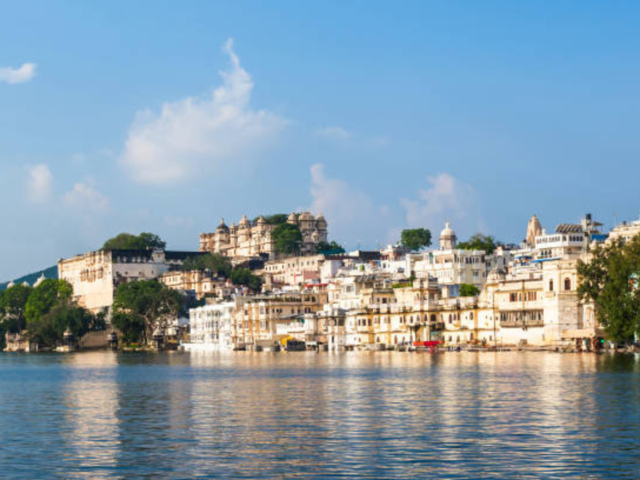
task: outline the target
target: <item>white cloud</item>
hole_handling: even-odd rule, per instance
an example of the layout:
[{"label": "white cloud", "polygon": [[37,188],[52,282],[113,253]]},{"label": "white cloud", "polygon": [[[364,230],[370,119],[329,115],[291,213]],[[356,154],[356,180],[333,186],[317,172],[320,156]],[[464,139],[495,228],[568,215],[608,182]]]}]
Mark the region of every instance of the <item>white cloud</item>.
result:
[{"label": "white cloud", "polygon": [[86,183],[79,182],[74,185],[73,189],[65,193],[63,197],[63,202],[68,206],[79,210],[93,212],[101,211],[104,212],[109,209],[109,202],[108,198],[98,191],[92,186]]},{"label": "white cloud", "polygon": [[16,84],[28,82],[36,75],[36,64],[32,63],[24,63],[23,65],[16,69],[9,67],[0,67],[0,81],[9,84]]},{"label": "white cloud", "polygon": [[400,200],[406,212],[406,223],[411,227],[426,227],[437,233],[447,220],[467,228],[477,228],[468,224],[477,220],[478,216],[477,197],[473,187],[446,173],[441,173],[435,176],[427,177],[429,187],[425,190],[420,190],[418,194],[418,201],[404,198]]},{"label": "white cloud", "polygon": [[329,178],[325,173],[324,164],[315,164],[310,168],[311,178],[311,195],[313,199],[311,210],[316,213],[323,213],[329,224],[330,237],[342,242],[348,242],[352,247],[359,243],[367,243],[362,247],[373,247],[376,242],[384,240],[384,223],[390,212],[387,206],[376,206],[369,195],[363,191],[348,185],[344,180]]},{"label": "white cloud", "polygon": [[155,185],[163,185],[193,177],[197,174],[219,171],[225,164],[231,164],[256,155],[272,144],[287,123],[284,119],[265,110],[252,110],[250,100],[254,84],[248,72],[241,67],[239,59],[233,49],[233,43],[230,38],[223,48],[231,61],[231,69],[220,72],[223,84],[206,95],[165,103],[158,114],[149,111],[139,112],[136,120],[130,128],[124,151],[120,158],[121,163],[136,182]]},{"label": "white cloud", "polygon": [[351,139],[354,135],[343,128],[338,126],[326,126],[314,130],[315,135],[329,139],[343,141]]},{"label": "white cloud", "polygon": [[31,201],[35,203],[42,203],[47,201],[51,197],[53,182],[53,176],[49,168],[46,164],[39,164],[28,168],[28,175],[27,186],[28,196]]}]

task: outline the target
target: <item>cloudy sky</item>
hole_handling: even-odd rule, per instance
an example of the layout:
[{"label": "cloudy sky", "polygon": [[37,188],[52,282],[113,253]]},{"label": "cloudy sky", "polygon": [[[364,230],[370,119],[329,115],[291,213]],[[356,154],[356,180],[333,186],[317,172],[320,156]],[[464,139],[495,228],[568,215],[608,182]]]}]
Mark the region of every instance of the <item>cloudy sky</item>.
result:
[{"label": "cloudy sky", "polygon": [[526,2],[228,1],[152,2],[0,1],[0,226],[0,281],[54,264],[57,259],[100,247],[104,239],[120,232],[156,231],[175,249],[197,249],[198,233],[214,229],[222,216],[230,223],[242,216],[307,209],[326,214],[332,238],[350,247],[373,247],[396,240],[401,228],[423,226],[437,233],[447,218],[463,238],[479,230],[516,243],[524,237],[528,217],[536,212],[545,227],[576,220],[589,211],[606,224],[637,217],[640,212],[640,120],[640,6],[635,2]]}]

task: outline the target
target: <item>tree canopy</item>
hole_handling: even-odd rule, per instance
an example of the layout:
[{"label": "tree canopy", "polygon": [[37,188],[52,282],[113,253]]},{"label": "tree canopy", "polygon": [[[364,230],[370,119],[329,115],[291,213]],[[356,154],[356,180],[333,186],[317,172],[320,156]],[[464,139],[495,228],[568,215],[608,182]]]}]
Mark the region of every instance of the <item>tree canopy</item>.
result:
[{"label": "tree canopy", "polygon": [[64,332],[68,329],[77,341],[85,334],[93,330],[103,330],[105,327],[104,318],[93,315],[92,313],[68,300],[64,300],[54,305],[48,312],[43,315],[31,320],[28,329],[28,336],[30,340],[35,341],[42,346],[54,346],[58,344],[63,340]]},{"label": "tree canopy", "polygon": [[478,295],[480,292],[479,288],[472,284],[468,284],[464,283],[460,285],[460,287],[459,292],[461,297],[469,297]]},{"label": "tree canopy", "polygon": [[274,244],[274,248],[276,252],[284,254],[294,254],[300,252],[302,241],[302,235],[298,226],[286,223],[284,223],[274,228],[271,234],[271,238]]},{"label": "tree canopy", "polygon": [[232,269],[231,261],[226,257],[217,253],[206,253],[208,254],[189,257],[183,263],[182,269],[186,271],[193,270],[209,270],[218,276],[223,278],[227,278],[230,276]]},{"label": "tree canopy", "polygon": [[345,253],[345,249],[341,245],[334,241],[329,242],[319,242],[316,248],[316,252],[320,254],[340,254]]},{"label": "tree canopy", "polygon": [[139,235],[134,235],[127,233],[122,233],[106,241],[101,249],[106,250],[146,250],[158,248],[162,249],[166,248],[166,242],[161,239],[158,235],[152,233],[144,232]]},{"label": "tree canopy", "polygon": [[578,261],[579,286],[577,291],[583,300],[592,300],[595,304],[597,320],[604,329],[609,339],[618,342],[631,342],[640,332],[640,236],[636,236],[629,242],[625,244],[618,242],[606,245],[600,245],[594,249],[589,262]]},{"label": "tree canopy", "polygon": [[54,347],[62,341],[65,330],[69,329],[77,340],[88,331],[105,329],[104,317],[95,315],[74,303],[72,299],[72,286],[64,280],[47,279],[34,288],[21,285],[16,285],[0,293],[0,346],[4,349],[4,336],[5,332],[14,333],[25,333],[28,339],[36,342],[42,347]]},{"label": "tree canopy", "polygon": [[64,280],[47,279],[34,288],[27,301],[25,308],[25,315],[27,327],[29,330],[29,324],[34,321],[38,320],[52,309],[58,302],[70,301],[73,291],[72,286]]},{"label": "tree canopy", "polygon": [[117,287],[113,307],[114,326],[119,330],[130,340],[135,337],[144,343],[149,343],[155,330],[159,329],[164,332],[178,316],[181,308],[183,299],[180,293],[155,280],[141,280],[121,284]]},{"label": "tree canopy", "polygon": [[418,228],[414,229],[406,229],[401,232],[401,242],[403,246],[413,251],[417,251],[424,247],[427,247],[431,245],[431,238],[432,238],[430,230],[423,228]]},{"label": "tree canopy", "polygon": [[4,324],[3,332],[18,333],[26,328],[26,319],[25,312],[28,299],[33,290],[31,287],[21,284],[17,284],[0,293],[0,323]]},{"label": "tree canopy", "polygon": [[[262,216],[265,221],[268,225],[273,225],[275,226],[280,225],[286,223],[288,219],[288,215],[284,214],[273,214],[269,215],[264,215]],[[254,220],[255,223],[259,217],[256,217]]]},{"label": "tree canopy", "polygon": [[230,278],[231,282],[235,285],[239,285],[246,286],[255,291],[260,291],[262,284],[262,279],[254,274],[247,268],[235,268],[231,273]]},{"label": "tree canopy", "polygon": [[493,236],[486,235],[478,233],[470,237],[469,241],[457,243],[457,248],[467,250],[478,250],[483,251],[488,254],[492,254],[497,247],[501,245],[501,242],[497,241]]}]

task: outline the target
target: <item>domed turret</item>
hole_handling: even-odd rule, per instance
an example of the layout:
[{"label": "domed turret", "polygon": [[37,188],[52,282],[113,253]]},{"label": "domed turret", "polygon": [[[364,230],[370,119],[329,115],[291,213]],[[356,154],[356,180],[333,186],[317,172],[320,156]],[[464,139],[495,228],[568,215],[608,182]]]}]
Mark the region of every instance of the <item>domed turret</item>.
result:
[{"label": "domed turret", "polygon": [[439,239],[440,245],[440,250],[450,250],[455,248],[457,244],[457,237],[454,230],[450,227],[450,223],[447,221],[445,225],[445,228],[441,231]]},{"label": "domed turret", "polygon": [[245,227],[249,226],[249,222],[246,216],[247,215],[243,215],[239,223],[239,227]]},{"label": "domed turret", "polygon": [[217,231],[220,232],[227,232],[229,229],[225,223],[224,218],[221,218],[221,220],[219,226],[217,227]]},{"label": "domed turret", "polygon": [[287,223],[293,224],[297,224],[298,222],[298,218],[294,212],[292,212],[289,216],[287,220]]},{"label": "domed turret", "polygon": [[266,224],[266,222],[263,216],[259,216],[257,220],[257,224],[258,226],[262,226]]}]

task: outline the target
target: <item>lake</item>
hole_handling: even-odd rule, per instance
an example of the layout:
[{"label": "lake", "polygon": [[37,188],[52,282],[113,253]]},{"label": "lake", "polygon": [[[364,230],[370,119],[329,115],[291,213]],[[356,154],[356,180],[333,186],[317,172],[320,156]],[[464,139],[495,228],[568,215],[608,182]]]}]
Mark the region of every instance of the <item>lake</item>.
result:
[{"label": "lake", "polygon": [[640,479],[640,357],[632,355],[609,355],[499,352],[425,354],[392,352],[300,353],[133,353],[91,352],[71,354],[0,354],[0,478],[128,479],[219,478],[529,478]]}]

